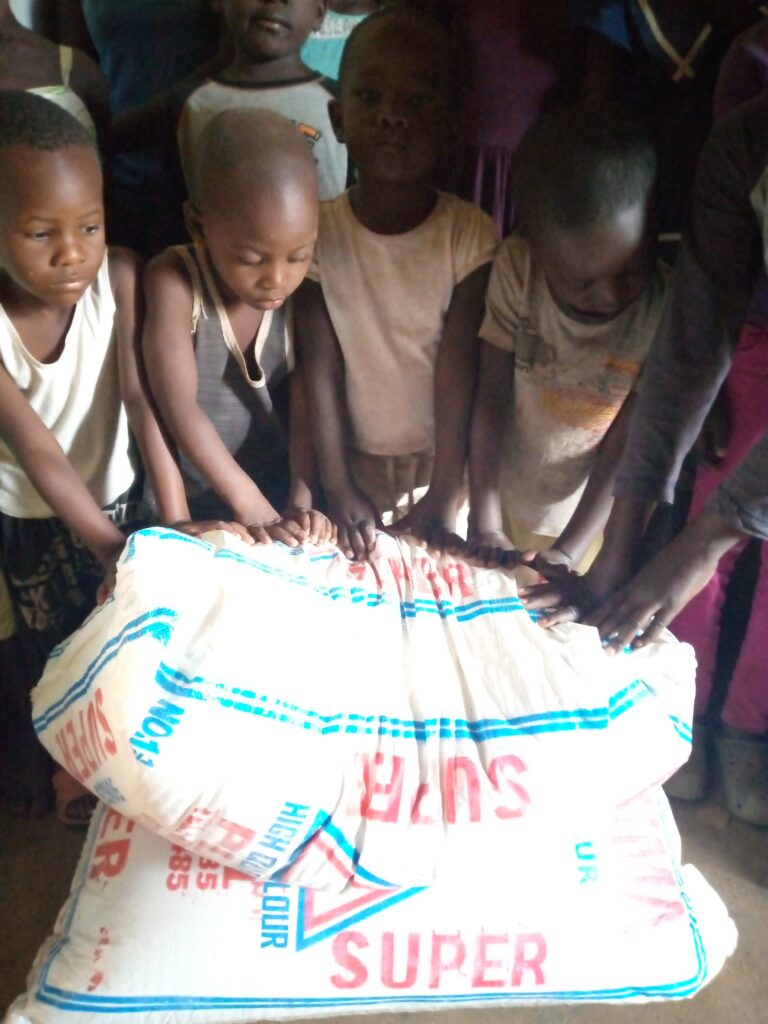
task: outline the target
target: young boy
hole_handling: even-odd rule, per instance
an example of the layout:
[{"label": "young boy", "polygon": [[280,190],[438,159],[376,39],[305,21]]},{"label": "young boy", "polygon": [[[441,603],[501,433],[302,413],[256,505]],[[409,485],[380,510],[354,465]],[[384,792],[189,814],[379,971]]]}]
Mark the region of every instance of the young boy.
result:
[{"label": "young boy", "polygon": [[334,197],[345,188],[347,174],[347,157],[345,147],[335,140],[328,117],[328,101],[333,96],[330,84],[301,61],[301,48],[312,31],[322,23],[326,8],[326,0],[222,0],[222,11],[234,48],[233,60],[220,74],[175,91],[175,103],[182,103],[177,115],[177,138],[182,167],[189,195],[192,187],[195,161],[201,134],[207,122],[219,111],[234,108],[265,108],[282,114],[295,122],[311,145],[317,161],[321,199]]},{"label": "young boy", "polygon": [[[12,674],[13,686],[3,685],[2,711],[13,761],[3,786],[16,812],[38,815],[50,809],[50,763],[35,738],[30,718],[29,691],[38,680],[50,650],[81,623],[93,606],[99,581],[111,572],[125,540],[118,526],[125,521],[137,475],[129,445],[129,422],[144,452],[163,441],[140,386],[135,359],[137,290],[135,258],[124,250],[106,250],[103,225],[102,176],[94,141],[72,116],[47,100],[21,91],[0,93],[0,565],[7,579],[18,632],[11,660],[3,652],[2,671]],[[63,820],[72,824],[88,817],[94,800],[60,771],[58,809]]]},{"label": "young boy", "polygon": [[471,522],[470,550],[482,565],[502,565],[507,551],[554,548],[548,559],[576,566],[594,557],[610,507],[611,483],[625,440],[635,383],[658,323],[664,301],[665,281],[654,257],[652,202],[657,161],[650,143],[620,116],[568,110],[544,118],[523,143],[516,181],[522,234],[504,241],[494,264],[480,336],[484,342],[471,434],[470,468]]},{"label": "young boy", "polygon": [[[330,104],[336,137],[347,145],[359,182],[336,200],[322,204],[316,261],[297,300],[297,331],[305,350],[313,432],[329,514],[338,527],[340,547],[351,557],[362,558],[374,545],[376,524],[395,520],[411,509],[399,526],[435,543],[454,530],[462,494],[469,413],[475,373],[476,337],[495,236],[491,219],[467,202],[437,192],[431,184],[435,166],[448,141],[451,118],[451,50],[445,29],[425,14],[404,8],[385,8],[363,21],[351,34],[342,61],[339,102]],[[415,500],[428,486],[429,490],[414,508]]]},{"label": "young boy", "polygon": [[[301,382],[295,364],[291,326],[285,303],[306,274],[316,238],[318,219],[317,179],[312,154],[303,136],[289,120],[265,110],[229,110],[210,120],[201,137],[193,197],[187,208],[187,224],[196,244],[168,249],[148,266],[145,278],[146,314],[143,347],[149,382],[169,434],[178,449],[178,469],[153,476],[160,481],[154,495],[161,521],[192,532],[203,532],[215,520],[227,521],[239,535],[262,542],[278,539],[293,546],[306,539],[319,543],[332,536],[327,519],[312,511],[308,482],[313,462],[305,423]],[[273,401],[291,374],[291,487],[287,439]],[[277,510],[291,509],[287,519]]]}]

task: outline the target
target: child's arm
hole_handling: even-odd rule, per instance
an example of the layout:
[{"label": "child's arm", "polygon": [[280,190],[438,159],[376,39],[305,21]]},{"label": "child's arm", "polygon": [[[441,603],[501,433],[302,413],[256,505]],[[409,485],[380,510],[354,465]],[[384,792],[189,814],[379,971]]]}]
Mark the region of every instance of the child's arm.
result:
[{"label": "child's arm", "polygon": [[352,478],[347,458],[347,412],[344,387],[344,366],[341,352],[320,285],[306,279],[295,294],[294,305],[297,329],[305,360],[310,416],[318,458],[320,477],[328,504],[330,518],[337,525],[339,546],[349,558],[363,559],[375,546],[375,531],[381,525],[373,504],[357,488]]},{"label": "child's arm", "polygon": [[456,286],[446,314],[435,366],[434,402],[435,416],[435,457],[429,489],[413,510],[396,524],[394,529],[399,532],[407,531],[437,547],[445,546],[456,527],[456,517],[464,483],[464,473],[467,457],[470,416],[477,373],[478,355],[478,333],[483,319],[485,295],[492,264],[488,263],[475,270]]},{"label": "child's arm", "polygon": [[[255,540],[267,544],[272,538],[267,528],[280,523],[281,517],[227,449],[210,420],[197,402],[197,370],[190,332],[192,301],[189,283],[173,257],[163,254],[148,265],[144,281],[146,308],[142,350],[152,391],[164,422],[177,447],[198,469],[218,495],[232,510],[235,521],[248,529]],[[294,546],[300,541],[298,528],[290,527],[276,534],[275,538]]]},{"label": "child's arm", "polygon": [[140,339],[143,317],[142,298],[139,282],[140,267],[138,257],[127,249],[111,247],[109,254],[110,279],[116,307],[117,341],[121,395],[133,434],[139,446],[144,464],[158,504],[161,521],[169,525],[189,517],[181,475],[153,408],[145,378],[140,350]]},{"label": "child's arm", "polygon": [[600,444],[596,459],[579,502],[568,523],[550,549],[539,553],[528,552],[522,560],[550,564],[563,564],[570,567],[578,565],[585,555],[594,539],[606,524],[613,502],[613,485],[620,460],[625,447],[636,396],[634,392],[628,395]]},{"label": "child's arm", "polygon": [[124,545],[125,537],[102,511],[84,483],[75,471],[55,438],[26,400],[5,368],[0,363],[0,435],[13,453],[18,463],[38,492],[52,510],[82,541],[107,572],[112,568]]},{"label": "child's arm", "polygon": [[117,338],[121,393],[132,432],[138,444],[157,504],[161,523],[192,535],[199,535],[212,529],[222,529],[234,533],[252,545],[253,539],[241,524],[218,521],[191,521],[182,478],[176,461],[173,443],[165,433],[149,389],[140,347],[143,312],[142,294],[139,286],[140,262],[136,255],[127,249],[112,247],[110,251],[110,277],[117,310]]},{"label": "child's arm", "polygon": [[291,486],[287,507],[283,514],[285,518],[296,522],[304,534],[308,543],[318,545],[335,543],[337,534],[334,524],[322,513],[313,508],[313,496],[317,489],[317,468],[314,448],[312,441],[308,400],[305,375],[300,362],[291,374],[290,385],[289,447]]},{"label": "child's arm", "polygon": [[513,385],[515,360],[514,353],[483,341],[480,359],[480,369],[471,423],[469,464],[470,510],[469,551],[474,560],[485,566],[494,567],[504,564],[504,553],[513,549],[513,545],[503,532],[499,483],[502,436]]}]

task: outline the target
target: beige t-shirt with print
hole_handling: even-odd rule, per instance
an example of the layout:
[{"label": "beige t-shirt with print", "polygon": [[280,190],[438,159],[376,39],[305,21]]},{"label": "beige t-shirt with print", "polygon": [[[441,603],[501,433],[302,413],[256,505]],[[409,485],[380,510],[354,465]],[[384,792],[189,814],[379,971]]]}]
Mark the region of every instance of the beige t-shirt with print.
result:
[{"label": "beige t-shirt with print", "polygon": [[431,451],[434,445],[434,367],[444,319],[456,286],[478,268],[491,261],[497,243],[493,221],[477,207],[454,196],[440,193],[432,213],[416,229],[400,235],[380,235],[365,228],[353,214],[347,192],[335,199],[321,204],[320,231],[309,276],[320,284],[344,359],[347,403],[352,427],[351,446],[370,455],[396,456]]},{"label": "beige t-shirt with print", "polygon": [[667,273],[658,266],[643,293],[624,311],[608,323],[582,323],[562,311],[554,299],[544,275],[523,238],[511,237],[497,251],[486,300],[486,313],[480,333],[481,339],[515,355],[513,395],[503,429],[503,450],[500,477],[501,498],[505,519],[532,533],[557,538],[575,510],[595,460],[599,445],[635,383],[657,328],[665,298]]}]

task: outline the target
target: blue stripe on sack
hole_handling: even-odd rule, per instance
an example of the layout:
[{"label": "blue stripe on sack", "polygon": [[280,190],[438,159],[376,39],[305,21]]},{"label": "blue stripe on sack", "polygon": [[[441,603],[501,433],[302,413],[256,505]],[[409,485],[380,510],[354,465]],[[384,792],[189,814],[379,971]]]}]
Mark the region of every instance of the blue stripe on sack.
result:
[{"label": "blue stripe on sack", "polygon": [[130,535],[126,544],[121,561],[126,564],[134,558],[140,541],[145,537],[151,537],[164,542],[170,541],[179,543],[183,543],[212,551],[214,546],[211,542],[182,533],[165,528],[149,527]]},{"label": "blue stripe on sack", "polygon": [[76,1010],[107,1014],[184,1010],[195,1011],[222,1009],[234,1010],[324,1008],[374,1007],[384,1009],[389,1006],[449,1007],[466,1004],[480,1005],[510,1003],[545,1004],[591,1002],[621,1002],[637,1000],[684,999],[698,992],[707,976],[706,964],[700,962],[697,971],[692,978],[660,985],[640,985],[609,989],[561,990],[550,992],[531,991],[523,993],[506,992],[492,993],[478,991],[447,996],[425,995],[381,996],[333,998],[283,996],[279,997],[150,996],[105,997],[81,993],[71,993],[54,986],[40,986],[34,994],[39,1002],[70,1011]]},{"label": "blue stripe on sack", "polygon": [[125,625],[117,635],[109,639],[90,663],[81,677],[56,701],[47,708],[44,713],[33,720],[33,726],[38,733],[43,731],[74,702],[87,692],[95,680],[108,663],[116,656],[125,645],[148,635],[166,645],[171,634],[177,613],[167,608],[159,608],[143,614]]},{"label": "blue stripe on sack", "polygon": [[[423,891],[427,887],[412,887],[412,888],[393,891],[391,895],[378,900],[372,905],[365,906],[356,913],[344,919],[344,928],[347,929],[358,923],[387,909]],[[338,927],[333,925],[321,931],[315,932],[308,936],[300,932],[297,924],[296,951],[298,952],[317,944],[337,933]],[[305,888],[299,888],[298,913],[300,921],[304,913]]]},{"label": "blue stripe on sack", "polygon": [[[385,1009],[388,1005],[403,1006],[447,1007],[464,1004],[519,1003],[535,998],[537,1003],[551,1004],[567,1002],[624,1001],[640,999],[655,1000],[690,997],[701,988],[708,975],[706,951],[690,901],[684,889],[679,865],[671,858],[683,901],[688,911],[697,969],[691,978],[660,985],[640,985],[609,989],[561,990],[550,992],[521,993],[507,992],[481,994],[474,992],[448,996],[382,996],[334,998],[250,997],[172,996],[105,996],[67,991],[47,983],[47,979],[57,957],[70,941],[69,936],[86,882],[92,851],[99,837],[101,818],[90,830],[77,871],[78,884],[73,890],[69,909],[64,922],[62,938],[47,952],[33,996],[41,1003],[70,1011],[85,1011],[97,1014],[109,1014],[182,1010],[231,1009],[247,1010],[306,1007],[345,1008],[356,1006]],[[668,832],[669,812],[666,803],[661,818],[668,849],[672,849],[672,838]]]},{"label": "blue stripe on sack", "polygon": [[353,843],[349,841],[340,829],[329,820],[323,830],[332,838],[340,850],[346,854],[353,866],[355,875],[362,880],[370,882],[383,889],[396,889],[394,885],[362,867],[359,863],[360,852],[355,847]]},{"label": "blue stripe on sack", "polygon": [[[255,561],[229,549],[222,549],[216,553],[216,557],[231,560],[267,575],[272,576],[300,586],[335,601],[346,598],[353,604],[386,605],[393,607],[399,604],[402,618],[414,618],[420,612],[438,615],[442,618],[456,617],[458,621],[470,621],[482,615],[526,611],[519,598],[509,596],[498,598],[479,599],[470,603],[456,605],[450,597],[437,599],[422,597],[416,598],[412,601],[401,601],[377,591],[367,591],[359,586],[313,584],[307,577],[279,567]],[[538,615],[534,613],[530,617],[537,619]]]},{"label": "blue stripe on sack", "polygon": [[670,719],[676,731],[680,737],[688,743],[692,743],[692,731],[690,723],[679,718],[678,716],[670,715]]},{"label": "blue stripe on sack", "polygon": [[[685,890],[681,867],[676,857],[672,855],[671,862],[681,899],[685,906],[688,913],[689,924],[699,964],[699,973],[702,983],[708,974],[708,962],[705,945],[699,929],[698,922],[689,897]],[[674,827],[674,818],[668,801],[662,790],[658,791],[656,798],[656,805],[661,808],[659,816],[664,836],[667,850],[672,851],[679,840],[679,836]]]},{"label": "blue stripe on sack", "polygon": [[[229,690],[222,684],[205,683],[199,676],[191,677],[162,662],[156,672],[156,681],[161,688],[177,697],[204,702],[214,702],[226,709],[250,714],[324,735],[347,734],[389,736],[424,741],[435,736],[444,739],[466,739],[479,742],[506,737],[583,729],[603,729],[650,694],[643,680],[637,680],[609,698],[607,707],[581,708],[546,712],[505,719],[483,719],[476,721],[449,718],[401,719],[384,715],[363,715],[352,713],[321,714],[266,695],[257,695],[251,691]],[[199,688],[200,683],[212,692]]]}]

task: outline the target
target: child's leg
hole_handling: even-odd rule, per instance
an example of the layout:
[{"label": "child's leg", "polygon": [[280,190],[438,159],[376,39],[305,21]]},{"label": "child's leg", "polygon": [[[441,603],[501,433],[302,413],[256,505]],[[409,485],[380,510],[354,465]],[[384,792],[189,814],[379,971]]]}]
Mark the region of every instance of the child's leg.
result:
[{"label": "child's leg", "polygon": [[382,456],[351,450],[349,454],[349,464],[355,483],[361,492],[366,495],[375,506],[385,525],[390,525],[406,515],[427,490],[431,477],[433,460],[431,451],[398,456]]},{"label": "child's leg", "polygon": [[768,732],[768,654],[765,649],[768,636],[768,561],[765,557],[765,545],[760,545],[760,565],[746,632],[730,683],[726,700],[721,712],[722,721],[730,728],[762,737]]},{"label": "child's leg", "polygon": [[46,813],[52,802],[51,778],[52,762],[37,738],[32,725],[29,694],[41,676],[51,649],[76,629],[93,607],[101,573],[100,568],[90,554],[61,522],[55,519],[26,520],[0,515],[0,558],[5,571],[18,629],[17,635],[5,641],[4,673],[9,684],[3,703],[5,724],[10,737],[9,764],[4,780],[4,789],[14,811],[21,814],[35,815]]},{"label": "child's leg", "polygon": [[5,797],[14,813],[35,818],[46,814],[51,810],[51,795],[48,783],[49,757],[28,728],[30,682],[31,674],[24,661],[24,655],[17,628],[11,595],[4,574],[0,568],[0,695],[0,791]]},{"label": "child's leg", "polygon": [[751,824],[763,827],[768,826],[768,674],[768,659],[765,648],[768,619],[768,566],[764,560],[764,544],[759,555],[761,563],[746,632],[736,665],[729,684],[726,700],[721,712],[721,726],[716,741],[726,806],[734,816]]}]

